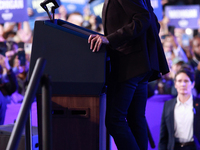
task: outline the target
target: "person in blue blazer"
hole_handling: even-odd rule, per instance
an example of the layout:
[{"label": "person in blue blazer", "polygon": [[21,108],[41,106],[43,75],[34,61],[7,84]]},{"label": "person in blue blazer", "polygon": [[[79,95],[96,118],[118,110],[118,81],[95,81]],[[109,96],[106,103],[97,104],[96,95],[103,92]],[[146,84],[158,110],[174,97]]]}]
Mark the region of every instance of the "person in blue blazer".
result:
[{"label": "person in blue blazer", "polygon": [[187,65],[183,65],[181,69],[176,73],[174,81],[175,83],[175,87],[178,93],[177,97],[171,100],[165,102],[162,115],[161,126],[160,131],[159,150],[200,150],[199,144],[200,138],[200,99],[193,96],[192,93],[192,88],[193,90],[195,84],[194,79],[195,79],[193,70]]}]

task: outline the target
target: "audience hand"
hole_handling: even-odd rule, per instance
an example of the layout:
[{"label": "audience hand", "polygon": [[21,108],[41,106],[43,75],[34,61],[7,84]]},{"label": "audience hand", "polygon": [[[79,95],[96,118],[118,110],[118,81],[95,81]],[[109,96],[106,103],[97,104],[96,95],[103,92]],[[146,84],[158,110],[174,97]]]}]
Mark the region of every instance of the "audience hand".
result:
[{"label": "audience hand", "polygon": [[0,64],[2,67],[3,68],[7,69],[5,70],[8,71],[9,71],[11,67],[10,66],[8,59],[8,58],[0,54]]}]

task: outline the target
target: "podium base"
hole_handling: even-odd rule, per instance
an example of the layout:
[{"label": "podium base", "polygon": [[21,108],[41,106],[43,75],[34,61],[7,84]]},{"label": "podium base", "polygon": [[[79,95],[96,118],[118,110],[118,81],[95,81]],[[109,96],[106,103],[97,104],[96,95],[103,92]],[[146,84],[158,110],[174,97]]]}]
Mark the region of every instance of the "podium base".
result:
[{"label": "podium base", "polygon": [[106,133],[105,120],[106,100],[106,96],[104,93],[103,95],[90,97],[90,96],[52,96],[52,150],[63,150],[67,149],[72,150],[106,150]]}]

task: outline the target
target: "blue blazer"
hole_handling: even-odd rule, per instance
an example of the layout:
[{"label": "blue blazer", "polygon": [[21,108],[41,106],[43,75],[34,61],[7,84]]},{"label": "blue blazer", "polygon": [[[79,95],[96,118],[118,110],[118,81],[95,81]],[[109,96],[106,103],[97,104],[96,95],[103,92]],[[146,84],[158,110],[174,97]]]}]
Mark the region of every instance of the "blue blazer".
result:
[{"label": "blue blazer", "polygon": [[[159,149],[160,150],[174,150],[175,139],[174,134],[174,111],[175,105],[177,101],[177,98],[175,98],[171,100],[165,102],[163,110],[161,123],[160,132]],[[194,125],[193,123],[194,131],[194,135],[193,133],[195,144],[196,142],[197,150],[200,150],[199,144],[200,140],[200,99],[194,97],[193,103],[194,111]]]}]

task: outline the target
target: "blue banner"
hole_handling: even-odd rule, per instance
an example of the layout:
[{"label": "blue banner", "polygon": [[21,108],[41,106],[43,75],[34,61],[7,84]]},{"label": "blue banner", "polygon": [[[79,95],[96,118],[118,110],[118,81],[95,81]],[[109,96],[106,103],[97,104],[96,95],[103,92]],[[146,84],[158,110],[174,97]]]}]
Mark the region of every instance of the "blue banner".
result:
[{"label": "blue banner", "polygon": [[27,0],[0,0],[0,23],[9,22],[21,22],[26,21],[28,20],[27,7]]},{"label": "blue banner", "polygon": [[[44,9],[40,6],[40,2],[41,3],[45,0],[28,0],[28,7],[32,9],[33,10],[33,14],[30,18],[30,19],[34,19],[38,17],[47,16],[47,14]],[[54,4],[50,3],[48,4],[47,5],[47,6],[49,10],[50,14],[51,12],[51,6]],[[59,6],[60,4],[60,0],[56,0],[58,4]],[[58,13],[58,9],[57,8],[55,13]]]},{"label": "blue banner", "polygon": [[34,14],[30,17],[32,18],[36,18],[42,16],[47,16],[47,14],[44,9],[40,6],[40,3],[44,1],[45,0],[28,0],[28,7],[32,9],[33,13]]},{"label": "blue banner", "polygon": [[82,14],[83,14],[85,6],[87,5],[88,0],[60,0],[61,4],[61,5],[65,6],[66,9],[68,14],[72,13],[73,12],[78,12]]},{"label": "blue banner", "polygon": [[165,13],[165,14],[169,19],[170,20],[168,24],[169,26],[173,26],[179,28],[187,28],[198,29],[199,27],[198,23],[199,15],[199,5],[187,5],[183,6],[166,6]]},{"label": "blue banner", "polygon": [[151,4],[154,10],[154,12],[156,15],[159,21],[163,19],[162,13],[162,9],[161,0],[151,0]]},{"label": "blue banner", "polygon": [[[44,2],[44,0],[27,0],[28,2],[28,8],[31,8],[33,12],[33,15],[31,16],[29,16],[29,23],[31,27],[32,30],[34,27],[35,20],[41,17],[47,17],[48,19],[48,15],[46,11],[45,13],[45,11],[40,5],[40,3]],[[45,6],[47,6],[50,13],[51,15],[51,8],[53,5],[54,4],[50,3]],[[59,6],[60,4],[60,0],[56,0],[56,1],[58,4]],[[56,8],[55,13],[58,13],[58,9],[57,10]]]},{"label": "blue banner", "polygon": [[90,9],[91,13],[102,18],[102,11],[104,3],[104,0],[97,0],[93,1],[90,5]]}]

